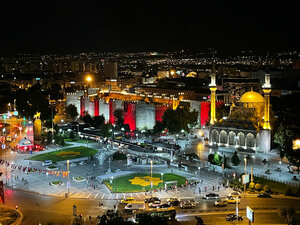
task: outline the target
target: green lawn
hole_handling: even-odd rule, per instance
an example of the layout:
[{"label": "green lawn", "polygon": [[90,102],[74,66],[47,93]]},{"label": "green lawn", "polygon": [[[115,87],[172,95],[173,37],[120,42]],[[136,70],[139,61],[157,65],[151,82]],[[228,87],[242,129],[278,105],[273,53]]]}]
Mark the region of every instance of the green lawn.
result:
[{"label": "green lawn", "polygon": [[66,160],[80,158],[91,156],[97,153],[98,151],[94,149],[85,147],[86,146],[77,146],[79,147],[75,147],[67,148],[62,150],[49,152],[35,156],[29,158],[29,160],[43,161],[46,160],[52,160],[53,163]]},{"label": "green lawn", "polygon": [[264,185],[268,185],[272,192],[285,193],[288,188],[290,188],[295,191],[296,189],[295,187],[282,183],[269,180],[264,178],[254,177],[254,183],[258,183],[262,185],[262,188]]},{"label": "green lawn", "polygon": [[[118,193],[127,192],[141,192],[147,190],[151,190],[151,185],[143,187],[143,186],[135,184],[131,184],[131,181],[128,181],[133,179],[136,177],[141,177],[150,176],[150,174],[148,173],[133,173],[135,174],[130,174],[125,176],[119,177],[113,179],[113,183],[110,183],[110,180],[105,180],[104,182],[111,191],[112,192],[120,192]],[[175,174],[169,173],[163,175],[163,180],[164,182],[177,180],[179,185],[185,184],[185,178],[181,176]],[[153,185],[153,189],[157,189],[165,187],[163,183],[159,183],[158,185],[154,186]],[[159,178],[162,179],[162,178],[161,174],[153,174],[153,177]]]}]

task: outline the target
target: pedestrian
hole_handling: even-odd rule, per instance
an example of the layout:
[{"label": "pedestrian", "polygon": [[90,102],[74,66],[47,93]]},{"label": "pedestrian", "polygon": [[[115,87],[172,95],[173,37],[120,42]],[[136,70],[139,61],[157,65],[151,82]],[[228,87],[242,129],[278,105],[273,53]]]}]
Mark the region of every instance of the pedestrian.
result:
[{"label": "pedestrian", "polygon": [[218,192],[220,188],[218,185]]},{"label": "pedestrian", "polygon": [[215,188],[213,185],[213,192]]},{"label": "pedestrian", "polygon": [[89,218],[90,222],[92,218],[90,215]]}]

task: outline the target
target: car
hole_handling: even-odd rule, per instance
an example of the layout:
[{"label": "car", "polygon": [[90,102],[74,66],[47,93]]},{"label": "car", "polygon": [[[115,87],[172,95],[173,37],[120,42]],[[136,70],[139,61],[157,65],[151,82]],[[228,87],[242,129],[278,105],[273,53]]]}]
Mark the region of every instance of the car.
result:
[{"label": "car", "polygon": [[160,206],[161,204],[161,202],[159,201],[156,201],[149,203],[149,208],[156,208]]},{"label": "car", "polygon": [[235,204],[238,203],[239,204],[240,203],[240,199],[238,198],[228,197],[230,198],[226,198],[227,203],[231,204]]},{"label": "car", "polygon": [[204,199],[219,199],[219,194],[211,193],[208,194],[203,196]]},{"label": "car", "polygon": [[228,197],[233,197],[234,198],[238,197],[241,198],[240,192],[234,191],[236,192],[233,192],[229,194],[228,193]]},{"label": "car", "polygon": [[136,200],[135,199],[131,197],[127,197],[129,198],[125,198],[121,200],[122,205],[123,204],[127,204],[132,202]]},{"label": "car", "polygon": [[150,203],[159,201],[160,202],[162,201],[157,197],[149,197],[151,198],[146,198],[145,201],[145,203]]},{"label": "car", "polygon": [[167,208],[171,207],[168,203],[165,203],[161,204],[158,206],[156,207],[159,208]]},{"label": "car", "polygon": [[180,202],[180,208],[182,209],[195,208],[196,206],[196,202],[194,201],[189,201],[191,200],[188,201]]},{"label": "car", "polygon": [[124,209],[126,211],[140,210],[144,210],[145,208],[145,203],[143,202],[137,202],[133,201],[133,202],[127,204]]},{"label": "car", "polygon": [[180,199],[176,197],[172,197],[169,199],[167,199],[168,204],[172,206],[176,206],[180,204]]},{"label": "car", "polygon": [[229,214],[227,215],[226,216],[226,221],[234,221],[238,220],[239,221],[243,221],[243,217],[242,216],[238,216],[235,214]]},{"label": "car", "polygon": [[216,201],[214,204],[214,206],[217,206],[224,207],[228,205],[228,202],[225,200],[218,200],[220,201]]},{"label": "car", "polygon": [[271,198],[271,195],[268,193],[262,193],[258,195],[257,196],[257,197],[264,198]]},{"label": "car", "polygon": [[52,160],[45,160],[42,164],[42,166],[47,166],[52,165]]}]

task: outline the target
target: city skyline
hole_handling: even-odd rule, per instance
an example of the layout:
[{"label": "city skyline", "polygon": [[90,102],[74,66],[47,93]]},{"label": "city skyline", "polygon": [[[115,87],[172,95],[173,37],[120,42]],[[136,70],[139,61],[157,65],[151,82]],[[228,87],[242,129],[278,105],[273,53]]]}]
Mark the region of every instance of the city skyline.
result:
[{"label": "city skyline", "polygon": [[299,50],[298,44],[299,36],[295,30],[299,16],[296,12],[296,8],[286,3],[258,4],[244,5],[240,3],[227,3],[175,4],[168,1],[158,4],[154,2],[137,4],[119,1],[112,4],[107,2],[97,5],[93,3],[83,4],[50,2],[3,3],[3,12],[1,20],[2,34],[0,38],[1,56],[13,56],[19,53],[60,54],[65,54],[83,52],[100,52],[121,51],[125,52],[150,51],[168,51],[184,49],[199,50],[204,50],[208,48],[215,48],[228,53],[238,50],[255,50],[259,51],[286,50]]}]

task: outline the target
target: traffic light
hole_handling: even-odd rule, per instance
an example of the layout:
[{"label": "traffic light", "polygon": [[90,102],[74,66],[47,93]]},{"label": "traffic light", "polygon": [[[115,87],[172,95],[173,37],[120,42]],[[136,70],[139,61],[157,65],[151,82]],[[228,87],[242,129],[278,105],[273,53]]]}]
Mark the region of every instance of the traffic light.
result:
[{"label": "traffic light", "polygon": [[16,204],[15,209],[18,210],[18,205],[17,206]]}]

